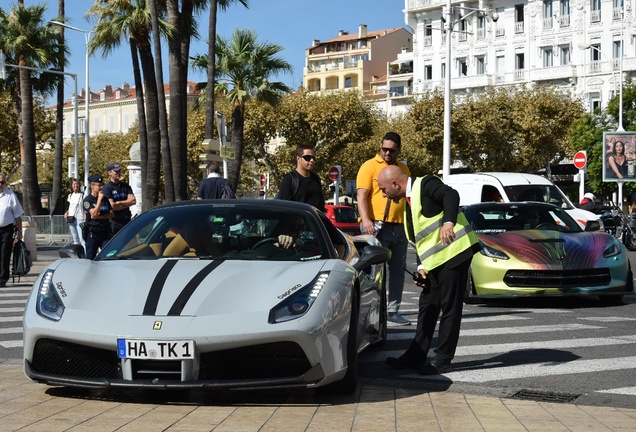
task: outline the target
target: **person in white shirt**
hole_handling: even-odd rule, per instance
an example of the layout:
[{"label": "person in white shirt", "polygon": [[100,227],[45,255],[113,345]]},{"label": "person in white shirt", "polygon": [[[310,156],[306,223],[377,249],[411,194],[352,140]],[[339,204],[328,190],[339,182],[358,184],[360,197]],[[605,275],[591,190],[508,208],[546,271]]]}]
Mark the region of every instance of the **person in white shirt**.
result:
[{"label": "person in white shirt", "polygon": [[6,177],[4,173],[0,173],[0,287],[5,287],[10,275],[10,263],[14,242],[14,232],[17,240],[22,240],[22,221],[21,217],[24,213],[23,209],[14,192],[9,189],[6,185]]},{"label": "person in white shirt", "polygon": [[68,225],[72,240],[72,244],[79,244],[85,249],[85,242],[81,234],[80,224],[84,222],[84,212],[82,204],[83,199],[83,195],[80,190],[80,182],[76,179],[72,179],[71,184],[72,192],[69,194],[67,199],[68,203],[68,210],[64,213],[64,217]]}]

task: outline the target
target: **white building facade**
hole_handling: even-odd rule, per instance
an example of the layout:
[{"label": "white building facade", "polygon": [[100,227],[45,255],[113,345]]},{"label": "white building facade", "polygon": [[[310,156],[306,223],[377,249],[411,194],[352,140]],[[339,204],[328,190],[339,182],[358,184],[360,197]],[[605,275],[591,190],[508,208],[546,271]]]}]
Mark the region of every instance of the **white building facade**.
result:
[{"label": "white building facade", "polygon": [[[570,91],[573,97],[582,97],[589,110],[604,108],[612,97],[620,91],[622,67],[623,80],[632,76],[636,70],[636,42],[633,29],[635,0],[580,0],[541,0],[451,1],[453,30],[451,34],[451,59],[446,60],[446,43],[445,24],[447,0],[405,0],[405,22],[414,32],[413,51],[413,94],[418,95],[434,89],[444,90],[445,73],[451,73],[451,91],[458,97],[495,85],[539,84],[559,86]],[[496,13],[496,21],[487,13],[475,12],[475,9]],[[621,63],[621,46],[624,50]]]}]

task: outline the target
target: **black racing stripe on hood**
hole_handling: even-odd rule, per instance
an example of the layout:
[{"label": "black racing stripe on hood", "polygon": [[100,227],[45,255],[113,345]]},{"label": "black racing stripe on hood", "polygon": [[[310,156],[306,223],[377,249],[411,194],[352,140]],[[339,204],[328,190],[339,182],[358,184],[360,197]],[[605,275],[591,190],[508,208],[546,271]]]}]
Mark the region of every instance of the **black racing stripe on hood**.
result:
[{"label": "black racing stripe on hood", "polygon": [[168,312],[168,316],[177,316],[181,314],[185,306],[192,295],[204,279],[222,263],[225,261],[221,260],[214,260],[195,275],[187,284],[177,298]]},{"label": "black racing stripe on hood", "polygon": [[152,284],[143,311],[143,315],[155,315],[159,300],[166,280],[169,274],[177,263],[177,260],[168,260],[159,271]]}]

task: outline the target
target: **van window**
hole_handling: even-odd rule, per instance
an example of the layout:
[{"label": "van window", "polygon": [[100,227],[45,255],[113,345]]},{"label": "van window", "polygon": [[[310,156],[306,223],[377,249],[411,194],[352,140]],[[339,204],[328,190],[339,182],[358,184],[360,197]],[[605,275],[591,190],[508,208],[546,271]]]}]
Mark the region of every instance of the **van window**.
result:
[{"label": "van window", "polygon": [[504,201],[499,191],[495,186],[485,185],[482,190],[481,202],[499,202]]},{"label": "van window", "polygon": [[511,202],[530,201],[545,202],[550,203],[562,208],[571,208],[562,192],[554,185],[517,185],[513,186],[508,186],[504,188],[508,197]]}]

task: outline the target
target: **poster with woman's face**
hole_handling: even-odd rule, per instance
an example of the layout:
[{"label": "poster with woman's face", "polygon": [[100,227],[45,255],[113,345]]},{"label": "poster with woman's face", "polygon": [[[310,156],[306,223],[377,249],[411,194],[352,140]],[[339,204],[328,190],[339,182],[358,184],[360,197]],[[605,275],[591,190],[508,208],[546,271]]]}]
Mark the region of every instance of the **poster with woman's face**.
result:
[{"label": "poster with woman's face", "polygon": [[632,132],[606,132],[604,134],[605,162],[603,166],[603,181],[636,181],[636,135]]}]

